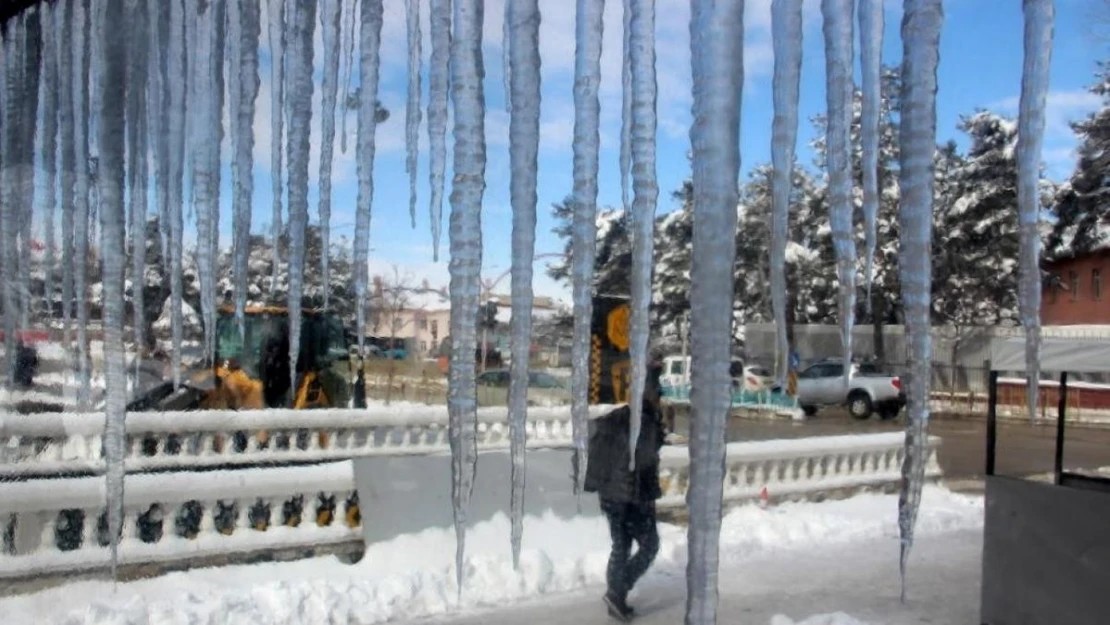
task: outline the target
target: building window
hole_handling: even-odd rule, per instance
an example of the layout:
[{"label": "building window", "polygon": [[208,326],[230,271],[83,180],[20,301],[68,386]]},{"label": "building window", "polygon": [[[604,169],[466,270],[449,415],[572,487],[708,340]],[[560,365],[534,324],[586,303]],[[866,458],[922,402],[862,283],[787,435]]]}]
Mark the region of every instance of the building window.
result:
[{"label": "building window", "polygon": [[1071,301],[1077,301],[1079,297],[1079,276],[1077,271],[1069,271],[1069,289],[1071,292]]},{"label": "building window", "polygon": [[426,319],[425,318],[421,318],[418,322],[418,326],[420,330],[426,330],[427,328],[428,323]]},{"label": "building window", "polygon": [[1092,270],[1091,286],[1092,296],[1092,300],[1101,300],[1101,273],[1100,269],[1096,268]]},{"label": "building window", "polygon": [[427,345],[427,341],[422,340],[419,344],[420,346],[420,351],[422,352],[426,352],[428,348]]},{"label": "building window", "polygon": [[1049,304],[1057,304],[1057,295],[1059,288],[1057,280],[1051,280],[1047,286],[1047,299]]},{"label": "building window", "polygon": [[436,320],[432,320],[431,323],[431,332],[434,336],[438,336],[438,321]]},{"label": "building window", "polygon": [[393,330],[398,331],[402,329],[403,324],[403,320],[400,318],[394,318],[392,321]]}]

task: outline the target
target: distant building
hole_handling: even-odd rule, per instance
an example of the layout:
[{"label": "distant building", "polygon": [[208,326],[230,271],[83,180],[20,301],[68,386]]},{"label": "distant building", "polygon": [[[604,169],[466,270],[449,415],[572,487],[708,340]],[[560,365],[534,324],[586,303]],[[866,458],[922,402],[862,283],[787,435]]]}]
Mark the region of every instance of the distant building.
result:
[{"label": "distant building", "polygon": [[1041,316],[1043,325],[1110,325],[1110,295],[1107,291],[1110,286],[1106,282],[1110,274],[1110,246],[1104,246],[1088,252],[1056,257],[1044,265],[1048,275],[1042,295]]}]

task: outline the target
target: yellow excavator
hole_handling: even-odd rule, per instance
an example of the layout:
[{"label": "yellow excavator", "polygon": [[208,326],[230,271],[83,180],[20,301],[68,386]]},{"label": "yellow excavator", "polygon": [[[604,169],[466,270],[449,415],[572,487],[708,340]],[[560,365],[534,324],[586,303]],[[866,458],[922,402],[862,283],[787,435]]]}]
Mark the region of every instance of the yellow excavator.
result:
[{"label": "yellow excavator", "polygon": [[[352,397],[351,379],[354,367],[350,359],[347,337],[340,321],[335,315],[314,309],[303,309],[295,388],[290,373],[289,342],[290,338],[288,309],[280,306],[253,306],[246,309],[241,330],[233,306],[219,308],[216,326],[216,348],[212,365],[183,372],[181,385],[175,389],[172,380],[161,383],[130,403],[129,411],[159,411],[221,409],[243,410],[271,408],[313,409],[318,408],[347,407]],[[353,385],[356,408],[365,406],[365,396],[357,383]]]}]

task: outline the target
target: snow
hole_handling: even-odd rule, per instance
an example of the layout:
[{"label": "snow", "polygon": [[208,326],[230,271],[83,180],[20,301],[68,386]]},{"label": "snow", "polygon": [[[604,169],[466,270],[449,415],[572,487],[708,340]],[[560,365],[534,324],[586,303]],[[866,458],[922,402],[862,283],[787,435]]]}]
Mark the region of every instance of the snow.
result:
[{"label": "snow", "polygon": [[[450,528],[433,529],[370,546],[360,563],[347,567],[328,557],[289,562],[197,569],[113,586],[105,581],[83,581],[29,595],[0,598],[0,609],[10,622],[58,622],[93,625],[145,623],[380,623],[462,612],[492,623],[529,622],[520,619],[498,620],[497,612],[475,613],[483,607],[512,613],[514,602],[542,599],[538,623],[559,618],[550,606],[568,602],[570,616],[586,607],[600,619],[600,601],[609,546],[608,530],[602,518],[559,519],[549,515],[527,518],[520,571],[513,571],[509,546],[504,539],[510,520],[502,515],[476,526],[468,535],[467,585],[460,601],[456,593],[452,562],[454,538]],[[722,585],[758,585],[763,575],[794,572],[788,590],[806,585],[806,580],[830,575],[817,563],[866,561],[870,572],[895,556],[898,532],[891,512],[897,501],[893,495],[864,494],[847,500],[821,503],[789,503],[763,510],[753,504],[730,511],[722,521],[721,552],[725,572]],[[941,487],[926,487],[919,532],[962,557],[969,551],[958,539],[982,527],[983,499],[950,493]],[[686,538],[683,528],[660,523],[661,548],[654,569],[644,583],[674,594],[674,582],[685,566]],[[777,606],[757,598],[743,609],[771,613],[771,624],[794,623],[787,616],[813,600],[808,594],[795,597],[779,591]],[[842,613],[814,615],[795,623],[807,625],[844,625],[861,623]],[[652,600],[646,589],[632,596],[632,602]],[[853,604],[832,607],[856,613]],[[725,616],[723,622],[737,622],[733,616]],[[887,572],[874,571],[889,582]]]}]

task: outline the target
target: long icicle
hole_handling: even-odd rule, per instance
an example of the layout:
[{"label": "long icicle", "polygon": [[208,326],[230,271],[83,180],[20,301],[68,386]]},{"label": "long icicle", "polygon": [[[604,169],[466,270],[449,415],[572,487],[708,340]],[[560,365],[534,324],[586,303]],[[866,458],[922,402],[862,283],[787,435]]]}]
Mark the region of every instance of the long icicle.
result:
[{"label": "long icicle", "polygon": [[631,387],[629,402],[631,415],[629,436],[630,465],[634,467],[641,422],[642,405],[647,369],[649,322],[654,244],[654,220],[658,195],[656,172],[657,87],[655,68],[655,0],[632,0],[630,47],[638,53],[630,55],[632,117],[631,128],[632,178],[633,183],[631,309],[630,327]]},{"label": "long icicle", "polygon": [[194,53],[190,57],[190,97],[195,106],[192,117],[193,123],[190,131],[192,163],[192,203],[196,216],[197,252],[201,313],[203,321],[204,361],[209,364],[215,355],[211,349],[214,344],[214,326],[215,260],[212,253],[214,220],[218,209],[218,187],[212,155],[214,151],[218,154],[218,136],[216,124],[220,124],[216,90],[213,79],[217,70],[215,49],[217,38],[217,4],[196,1],[193,7],[195,12],[190,18],[195,21]]},{"label": "long icicle", "polygon": [[341,46],[340,20],[342,13],[342,0],[323,0],[320,4],[320,19],[323,54],[323,65],[321,123],[322,146],[319,167],[319,188],[318,207],[321,241],[321,283],[324,309],[328,309],[330,302],[330,230],[332,183],[331,179],[334,154],[335,120]]},{"label": "long icicle", "polygon": [[76,177],[74,223],[75,274],[76,330],[77,337],[78,405],[82,410],[88,407],[90,383],[89,341],[87,332],[88,320],[88,288],[90,160],[89,139],[89,76],[90,30],[89,26],[90,6],[89,0],[75,0],[74,7],[72,37],[72,48],[74,55],[72,70],[74,74],[72,96],[74,100],[75,130],[74,136]]},{"label": "long icicle", "polygon": [[184,181],[187,109],[190,104],[185,96],[188,72],[185,35],[186,19],[183,2],[172,0],[161,8],[170,11],[167,70],[168,98],[167,109],[169,163],[168,194],[169,205],[167,211],[170,223],[170,268],[172,365],[174,388],[180,388],[182,374],[183,308],[184,287],[183,276],[183,247],[184,225],[183,219]]},{"label": "long icicle", "polygon": [[375,152],[376,112],[379,78],[381,33],[383,18],[382,0],[361,0],[360,13],[360,78],[361,92],[358,112],[357,165],[358,188],[356,204],[356,228],[353,254],[356,274],[357,328],[360,355],[364,355],[366,296],[368,277],[367,258],[374,186],[373,171]]},{"label": "long icicle", "polygon": [[451,0],[430,0],[430,35],[432,47],[429,66],[429,98],[427,120],[429,143],[429,176],[430,186],[429,215],[433,245],[433,260],[438,263],[442,224],[442,213],[446,160],[446,135],[448,111],[448,92],[451,37]]},{"label": "long icicle", "polygon": [[44,178],[42,204],[45,257],[43,292],[46,318],[54,319],[55,284],[54,277],[57,266],[56,239],[58,130],[59,126],[59,73],[58,42],[61,24],[60,17],[62,3],[44,5],[44,26],[42,30],[42,71],[40,99],[42,110],[41,154]]},{"label": "long icicle", "polygon": [[882,47],[884,34],[883,0],[859,0],[858,13],[862,86],[861,137],[862,154],[861,161],[863,188],[863,202],[862,207],[866,246],[865,269],[866,302],[869,312],[871,308],[871,294],[876,244],[876,224],[879,207],[879,136],[880,120]]},{"label": "long icicle", "polygon": [[928,405],[932,356],[930,301],[932,275],[931,252],[934,188],[934,156],[936,148],[936,102],[940,31],[943,18],[942,0],[905,0],[902,27],[903,50],[900,143],[900,275],[908,341],[907,359],[909,364],[907,423],[899,508],[901,596],[905,600],[905,572],[921,497],[927,453]]},{"label": "long icicle", "polygon": [[466,528],[477,463],[476,365],[474,356],[477,348],[476,316],[461,312],[478,310],[482,253],[481,208],[485,184],[486,148],[485,144],[482,42],[483,0],[455,0],[454,5],[454,31],[451,43],[451,86],[454,109],[454,174],[451,198],[450,239],[450,290],[451,309],[461,313],[450,316],[451,347],[448,391],[449,439],[452,456],[452,496],[456,542],[456,580],[460,597],[463,585]]},{"label": "long icicle", "polygon": [[235,313],[241,336],[245,331],[244,323],[249,281],[249,263],[253,186],[253,163],[255,107],[260,83],[258,55],[261,26],[260,0],[242,0],[229,7],[229,99],[229,120],[232,148],[233,262]]},{"label": "long icicle", "polygon": [[408,53],[408,82],[406,112],[406,172],[409,177],[409,210],[412,227],[416,228],[416,218],[419,128],[421,120],[421,91],[422,87],[421,68],[420,0],[405,0]]},{"label": "long icicle", "polygon": [[359,4],[359,0],[347,0],[346,5],[350,8],[343,17],[343,24],[348,25],[344,30],[343,40],[345,61],[343,87],[340,100],[341,118],[340,138],[341,152],[347,154],[347,123],[348,99],[350,92],[351,80],[354,64],[354,45],[356,37],[355,23]]},{"label": "long icicle", "polygon": [[168,98],[166,76],[167,72],[168,54],[165,46],[169,38],[170,12],[159,5],[151,9],[152,13],[149,31],[149,82],[147,110],[148,114],[147,131],[152,135],[155,183],[155,201],[157,209],[159,248],[164,272],[168,273],[170,266],[170,221],[168,213],[169,201],[169,143],[166,105]]},{"label": "long icicle", "polygon": [[[153,10],[148,3],[140,0],[128,0],[127,14],[132,16],[131,23],[134,35],[141,44],[127,50],[127,130],[128,152],[127,177],[131,251],[132,319],[136,355],[135,364],[138,372],[145,343],[145,313],[144,288],[145,284],[146,224],[149,173],[148,162],[149,129],[147,125],[148,69],[148,46],[150,22],[148,12]],[[109,234],[102,231],[102,240]]]},{"label": "long icicle", "polygon": [[599,87],[600,83],[600,59],[602,51],[604,0],[576,0],[576,58],[574,92],[575,117],[573,151],[574,206],[572,236],[572,281],[574,320],[571,355],[572,427],[574,450],[572,464],[575,494],[580,496],[583,491],[587,463],[590,337],[593,308],[592,303],[597,230],[596,223],[598,187],[597,179],[600,143],[599,123],[600,117]]},{"label": "long icicle", "polygon": [[773,0],[771,7],[772,39],[774,52],[772,146],[772,207],[770,275],[772,303],[776,334],[776,379],[780,387],[784,385],[789,368],[789,346],[787,334],[786,249],[798,124],[798,110],[803,43],[802,16],[802,0]]},{"label": "long icicle", "polygon": [[276,296],[280,283],[282,216],[282,179],[284,111],[285,55],[285,0],[270,0],[268,34],[271,57],[271,179],[272,207],[271,220],[272,263],[271,296]]},{"label": "long icicle", "polygon": [[620,139],[619,169],[620,173],[622,206],[626,217],[630,211],[629,188],[629,178],[632,160],[631,152],[632,112],[631,59],[632,55],[630,38],[631,32],[632,0],[623,0],[622,24],[623,28],[622,41],[622,109]]},{"label": "long icicle", "polygon": [[1018,167],[1018,205],[1020,248],[1019,308],[1022,325],[1025,331],[1027,400],[1030,422],[1035,421],[1038,402],[1040,371],[1041,330],[1040,310],[1041,296],[1040,247],[1040,204],[1039,191],[1041,156],[1045,123],[1045,108],[1048,89],[1054,31],[1055,8],[1053,0],[1024,0],[1024,61],[1019,109],[1017,153]]},{"label": "long icicle", "polygon": [[37,128],[42,56],[42,23],[45,13],[45,6],[42,11],[29,12],[25,22],[26,42],[22,84],[24,95],[21,102],[22,120],[15,127],[22,130],[20,163],[19,174],[23,188],[18,197],[19,203],[19,262],[18,287],[20,299],[20,328],[29,327],[34,303],[31,288],[32,239],[33,235],[34,213],[37,191],[35,183],[35,140]]},{"label": "long icicle", "polygon": [[123,301],[125,261],[124,245],[125,117],[125,100],[116,95],[128,82],[128,41],[108,26],[130,23],[126,31],[145,39],[142,10],[125,11],[124,0],[103,0],[102,23],[94,24],[94,33],[100,40],[102,64],[93,70],[100,72],[98,101],[100,105],[98,129],[99,159],[98,174],[104,317],[104,349],[106,393],[106,421],[104,437],[104,451],[106,459],[107,515],[111,554],[111,572],[113,579],[117,579],[118,549],[122,536],[124,501],[125,414],[127,399],[127,377],[124,344],[124,318]]},{"label": "long icicle", "polygon": [[522,538],[526,471],[525,455],[530,354],[532,339],[533,274],[536,220],[538,151],[539,143],[541,61],[539,53],[539,29],[541,18],[537,0],[516,0],[506,14],[509,29],[510,85],[513,104],[510,114],[511,201],[513,218],[512,237],[510,348],[511,354],[509,400],[511,472],[511,540],[514,568],[518,570]]},{"label": "long icicle", "polygon": [[831,228],[837,263],[839,321],[843,354],[843,379],[846,386],[851,376],[852,336],[854,317],[857,261],[853,227],[852,174],[850,131],[852,116],[852,100],[854,89],[852,60],[853,54],[853,16],[854,0],[821,0],[825,46],[826,68],[828,198]]},{"label": "long icicle", "polygon": [[60,183],[59,202],[61,213],[61,259],[62,267],[61,302],[63,330],[63,348],[67,353],[71,353],[74,283],[74,212],[75,208],[77,151],[75,142],[76,122],[73,93],[75,52],[77,43],[77,33],[72,17],[75,0],[67,0],[57,5],[58,33],[73,33],[68,37],[57,36],[59,116]]},{"label": "long icicle", "polygon": [[305,261],[305,236],[308,224],[308,207],[310,132],[313,86],[313,43],[316,4],[315,0],[294,0],[290,33],[289,98],[290,121],[288,137],[289,204],[289,254],[288,287],[290,386],[290,408],[295,404],[302,312],[303,281]]},{"label": "long icicle", "polygon": [[744,78],[743,61],[743,0],[694,0],[690,25],[693,84],[693,122],[690,133],[693,156],[694,219],[691,276],[691,328],[692,364],[690,459],[689,487],[686,498],[689,510],[686,623],[690,625],[710,625],[717,621],[719,543],[725,463],[725,431],[731,402],[730,351],[732,333],[735,244],[738,196],[740,110]]}]

